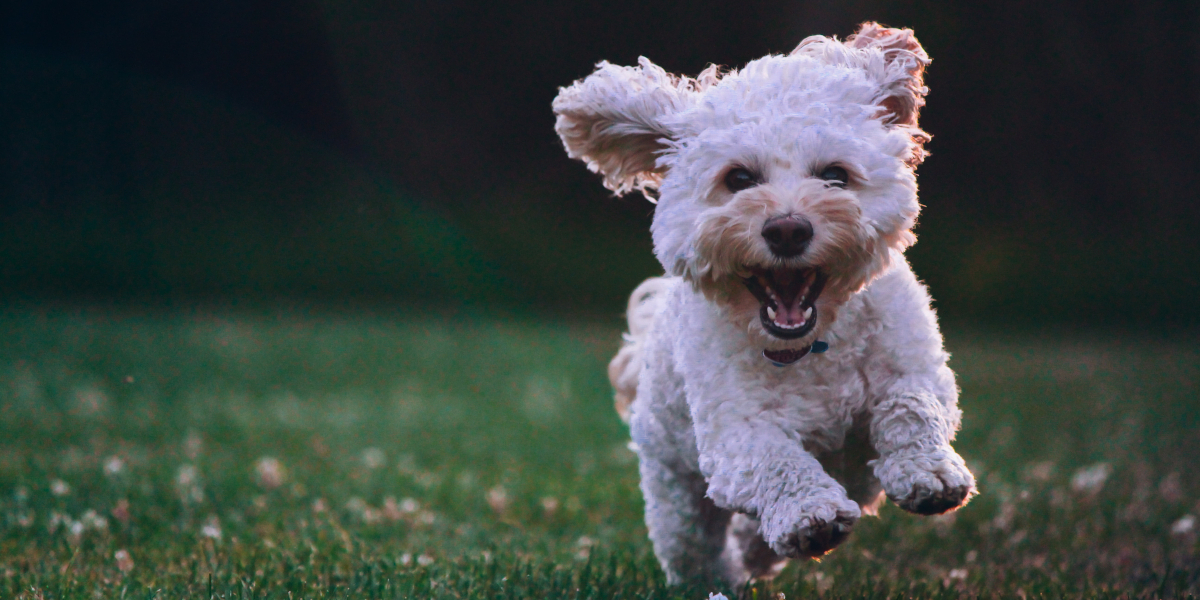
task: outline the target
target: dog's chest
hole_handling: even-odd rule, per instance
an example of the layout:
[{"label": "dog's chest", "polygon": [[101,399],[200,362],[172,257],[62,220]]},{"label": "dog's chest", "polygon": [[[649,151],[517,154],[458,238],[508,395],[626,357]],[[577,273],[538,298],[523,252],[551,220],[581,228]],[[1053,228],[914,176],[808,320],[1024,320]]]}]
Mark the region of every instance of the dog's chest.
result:
[{"label": "dog's chest", "polygon": [[715,314],[696,311],[705,317],[692,322],[700,327],[688,331],[685,327],[676,341],[677,367],[685,380],[689,403],[720,404],[740,412],[762,416],[802,437],[816,451],[834,451],[841,448],[847,433],[866,414],[870,395],[863,365],[869,360],[867,344],[869,333],[859,302],[853,301],[842,312],[841,318],[824,334],[829,346],[825,352],[805,356],[793,364],[777,367],[765,358],[760,349],[744,345],[746,338]]},{"label": "dog's chest", "polygon": [[754,396],[761,414],[770,415],[776,422],[802,435],[807,441],[824,450],[836,450],[840,448],[847,432],[853,426],[856,417],[865,412],[868,396],[866,383],[860,371],[844,356],[810,355],[795,364],[780,368],[770,367],[778,372],[762,377],[763,386]]},{"label": "dog's chest", "polygon": [[733,412],[767,418],[781,427],[796,433],[817,450],[833,451],[841,448],[847,432],[868,413],[870,392],[865,373],[867,364],[871,362],[869,341],[873,330],[861,298],[854,298],[843,307],[837,320],[821,337],[829,346],[825,352],[805,356],[793,364],[777,367],[764,357],[761,348],[749,345],[749,338],[697,294],[682,286],[662,316],[669,325],[658,330],[668,338],[675,372],[681,377],[688,403],[696,414],[712,411]]}]

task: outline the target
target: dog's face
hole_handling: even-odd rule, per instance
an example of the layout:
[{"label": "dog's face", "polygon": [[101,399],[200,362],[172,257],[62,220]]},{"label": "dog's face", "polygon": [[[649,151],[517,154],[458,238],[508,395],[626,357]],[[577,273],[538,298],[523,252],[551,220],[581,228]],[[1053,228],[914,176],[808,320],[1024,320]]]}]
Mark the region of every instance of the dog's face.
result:
[{"label": "dog's face", "polygon": [[695,79],[674,77],[643,58],[638,67],[616,67],[603,62],[593,75],[561,91],[554,104],[558,131],[570,154],[605,176],[605,185],[617,192],[657,189],[658,203],[652,227],[656,254],[668,273],[684,277],[765,349],[784,352],[809,346],[836,317],[838,308],[888,266],[893,258],[915,240],[911,233],[918,211],[914,167],[924,156],[922,145],[929,137],[916,126],[925,91],[920,76],[929,60],[909,30],[888,29],[869,22],[844,42],[821,37],[808,38],[788,56],[768,56],[723,76],[713,67]]}]

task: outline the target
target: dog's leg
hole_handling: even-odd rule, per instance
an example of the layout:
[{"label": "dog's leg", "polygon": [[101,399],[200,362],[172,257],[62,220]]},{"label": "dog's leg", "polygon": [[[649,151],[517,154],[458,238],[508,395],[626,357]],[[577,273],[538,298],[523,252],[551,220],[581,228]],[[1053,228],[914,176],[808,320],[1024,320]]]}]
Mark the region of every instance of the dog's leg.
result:
[{"label": "dog's leg", "polygon": [[731,513],[716,506],[705,495],[705,481],[698,473],[684,473],[653,458],[643,457],[640,463],[641,485],[645,500],[646,521],[654,550],[667,576],[668,583],[674,585],[689,580],[694,581],[720,574],[735,584],[721,560]]},{"label": "dog's leg", "polygon": [[895,395],[879,403],[875,408],[871,423],[872,442],[881,457],[870,462],[889,499],[905,510],[924,515],[944,513],[962,506],[975,492],[975,480],[962,459],[950,445],[957,421],[955,414],[931,393]]},{"label": "dog's leg", "polygon": [[[633,304],[644,299],[636,292],[631,303],[630,336],[637,345],[638,355],[636,359],[644,365],[639,374],[637,390],[631,413],[630,433],[638,448],[642,492],[644,497],[646,522],[655,553],[672,585],[688,581],[723,578],[728,582],[738,582],[725,567],[722,558],[731,512],[717,507],[706,495],[706,483],[699,471],[690,413],[686,400],[683,379],[676,374],[672,357],[673,339],[637,326]],[[657,285],[666,286],[671,282],[659,279]],[[649,282],[639,287],[639,292],[648,286]],[[675,329],[669,326],[666,331],[671,334]]]},{"label": "dog's leg", "polygon": [[824,471],[817,459],[803,448],[802,440],[793,432],[788,432],[756,411],[741,412],[738,408],[749,409],[751,405],[697,403],[704,409],[697,411],[697,440],[700,451],[700,466],[709,481],[709,494],[718,506],[752,515],[760,520],[762,535],[774,552],[787,557],[821,557],[844,540],[861,514],[859,506],[848,498],[845,489]]}]

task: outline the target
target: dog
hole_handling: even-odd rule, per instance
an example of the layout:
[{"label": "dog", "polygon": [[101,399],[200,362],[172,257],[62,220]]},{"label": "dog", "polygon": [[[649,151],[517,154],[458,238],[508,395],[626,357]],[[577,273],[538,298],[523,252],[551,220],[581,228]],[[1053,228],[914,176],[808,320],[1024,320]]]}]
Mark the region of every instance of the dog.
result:
[{"label": "dog", "polygon": [[643,57],[631,68],[600,62],[593,74],[561,89],[553,103],[557,131],[570,157],[582,160],[617,195],[639,190],[656,203],[651,229],[656,256],[667,273],[640,285],[630,300],[627,341],[609,368],[619,411],[626,413],[637,452],[649,537],[669,583],[719,579],[732,585],[776,575],[789,558],[820,558],[844,540],[862,515],[875,515],[885,496],[906,511],[927,516],[958,509],[976,493],[975,478],[950,444],[961,422],[956,383],[927,291],[904,258],[919,208],[915,173],[930,138],[917,124],[927,91],[922,78],[930,59],[911,31],[867,22],[845,40],[812,35],[788,55],[768,55],[733,71],[711,66],[694,78],[672,75]]}]

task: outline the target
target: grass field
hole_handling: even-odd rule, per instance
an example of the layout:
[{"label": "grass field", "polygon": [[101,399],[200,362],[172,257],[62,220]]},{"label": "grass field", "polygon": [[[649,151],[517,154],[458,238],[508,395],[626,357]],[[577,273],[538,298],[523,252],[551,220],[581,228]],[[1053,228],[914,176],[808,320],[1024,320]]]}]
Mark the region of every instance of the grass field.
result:
[{"label": "grass field", "polygon": [[[617,344],[620,321],[571,323],[423,313],[178,311],[173,313],[10,309],[0,314],[0,598],[705,598],[717,588],[667,589],[644,535],[634,456],[612,407],[603,368]],[[1185,338],[983,334],[950,330],[947,341],[961,384],[966,421],[957,446],[979,476],[982,495],[954,516],[921,519],[887,506],[880,518],[862,520],[850,540],[820,563],[792,564],[778,580],[741,591],[750,598],[1049,597],[1178,597],[1200,593],[1200,495],[1200,345]]]}]

